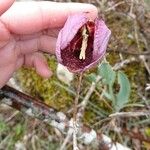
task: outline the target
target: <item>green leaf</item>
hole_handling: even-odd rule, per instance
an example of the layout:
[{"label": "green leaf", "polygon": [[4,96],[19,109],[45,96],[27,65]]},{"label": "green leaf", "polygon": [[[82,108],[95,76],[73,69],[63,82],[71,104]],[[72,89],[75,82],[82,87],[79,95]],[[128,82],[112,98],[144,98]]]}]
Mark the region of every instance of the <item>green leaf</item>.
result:
[{"label": "green leaf", "polygon": [[116,96],[116,106],[115,106],[117,111],[118,111],[128,102],[131,90],[130,83],[126,75],[122,72],[118,72],[118,84],[120,85],[120,89],[117,95]]},{"label": "green leaf", "polygon": [[105,62],[101,64],[98,68],[98,73],[101,77],[102,76],[104,83],[109,85],[113,86],[114,82],[115,82],[116,74],[113,70],[112,67],[107,63]]},{"label": "green leaf", "polygon": [[145,131],[146,136],[150,137],[150,128],[146,128]]},{"label": "green leaf", "polygon": [[113,103],[113,104],[115,103],[115,99],[113,91],[113,85],[115,81],[116,77],[116,72],[114,71],[113,70],[111,66],[108,64],[110,63],[104,62],[98,67],[98,73],[103,79],[104,84],[107,84],[108,85],[109,97],[108,94],[104,96],[106,96],[106,97],[108,96],[109,101],[110,99]]},{"label": "green leaf", "polygon": [[0,120],[0,133],[3,131],[5,131],[7,127],[5,123],[4,122]]},{"label": "green leaf", "polygon": [[112,97],[108,92],[104,91],[102,94],[103,97],[104,95],[107,99],[112,101]]},{"label": "green leaf", "polygon": [[21,124],[17,124],[17,126],[15,128],[15,132],[18,137],[23,131],[23,126]]},{"label": "green leaf", "polygon": [[95,82],[96,80],[96,75],[93,73],[91,73],[91,74],[87,76],[87,79],[91,82]]}]

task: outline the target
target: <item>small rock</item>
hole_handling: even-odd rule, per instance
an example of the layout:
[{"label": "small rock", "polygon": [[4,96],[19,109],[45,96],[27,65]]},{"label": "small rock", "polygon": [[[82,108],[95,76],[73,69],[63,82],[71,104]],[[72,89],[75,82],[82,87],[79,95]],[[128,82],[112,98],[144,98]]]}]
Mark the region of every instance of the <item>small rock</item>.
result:
[{"label": "small rock", "polygon": [[73,73],[69,72],[69,70],[64,66],[60,64],[58,64],[57,69],[57,75],[58,79],[68,85],[70,85],[70,84],[74,77]]}]

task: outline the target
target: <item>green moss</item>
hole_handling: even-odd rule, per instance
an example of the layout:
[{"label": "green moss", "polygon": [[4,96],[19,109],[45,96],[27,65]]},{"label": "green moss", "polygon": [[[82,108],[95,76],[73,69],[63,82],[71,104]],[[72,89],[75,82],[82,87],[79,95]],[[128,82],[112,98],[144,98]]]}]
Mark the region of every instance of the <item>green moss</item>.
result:
[{"label": "green moss", "polygon": [[72,97],[69,95],[67,91],[59,87],[55,84],[55,82],[59,82],[60,84],[64,84],[60,82],[57,78],[55,72],[56,74],[55,68],[56,70],[56,61],[54,57],[49,57],[51,58],[47,58],[49,66],[53,72],[54,73],[52,77],[48,79],[44,79],[38,75],[36,73],[34,69],[21,68],[16,74],[16,78],[19,82],[21,86],[24,90],[25,91],[35,97],[39,98],[45,102],[47,104],[57,109],[66,109],[71,102],[72,101]]},{"label": "green moss", "polygon": [[97,119],[94,117],[96,117],[95,113],[92,111],[85,111],[84,118],[83,120],[85,124],[87,124],[85,123],[90,124],[88,123],[93,124],[95,119]]}]

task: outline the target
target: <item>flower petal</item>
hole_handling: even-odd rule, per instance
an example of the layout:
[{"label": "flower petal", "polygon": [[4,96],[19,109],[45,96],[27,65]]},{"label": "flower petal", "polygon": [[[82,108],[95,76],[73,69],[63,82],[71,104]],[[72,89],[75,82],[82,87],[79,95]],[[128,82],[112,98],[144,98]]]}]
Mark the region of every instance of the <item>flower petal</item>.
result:
[{"label": "flower petal", "polygon": [[105,24],[103,20],[96,19],[95,22],[95,28],[94,43],[93,58],[93,62],[84,68],[84,70],[91,68],[91,67],[96,65],[102,58],[106,52],[107,45],[110,38],[111,32]]},{"label": "flower petal", "polygon": [[96,19],[95,24],[95,28],[94,43],[94,47],[93,56],[94,60],[99,59],[99,57],[101,57],[105,54],[107,46],[111,33],[111,32],[105,24],[103,20],[100,20]]},{"label": "flower petal", "polygon": [[65,48],[66,46],[67,48],[67,46],[73,38],[81,26],[85,24],[88,20],[85,14],[86,13],[80,13],[73,15],[69,16],[64,26],[59,33],[56,45],[56,55],[59,62],[62,63],[61,52],[61,50]]},{"label": "flower petal", "polygon": [[[86,54],[90,54],[88,55],[86,55],[86,59],[84,60],[80,60],[77,56],[77,52],[80,52],[80,47],[77,47],[73,48],[73,42],[75,46],[77,41],[76,37],[78,34],[79,33],[81,34],[79,29],[89,21],[90,21],[86,14],[87,13],[80,13],[73,15],[68,17],[68,18],[63,28],[59,33],[56,45],[56,54],[58,62],[64,65],[72,72],[82,72],[90,68],[95,65],[101,60],[104,55],[106,51],[107,46],[111,33],[111,32],[105,24],[103,20],[96,19],[93,21],[95,25],[94,30],[94,41],[92,41],[93,45],[92,43],[93,46],[88,49],[91,53],[86,49]],[[89,45],[91,42],[91,38],[88,42]],[[83,36],[81,35],[80,35],[81,37]],[[82,43],[82,41],[79,42]]]}]

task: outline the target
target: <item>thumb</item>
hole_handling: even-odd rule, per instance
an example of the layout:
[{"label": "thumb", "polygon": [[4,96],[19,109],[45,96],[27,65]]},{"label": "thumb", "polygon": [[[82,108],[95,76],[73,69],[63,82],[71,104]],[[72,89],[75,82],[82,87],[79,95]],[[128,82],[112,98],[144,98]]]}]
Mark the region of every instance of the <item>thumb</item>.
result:
[{"label": "thumb", "polygon": [[15,0],[0,0],[0,17],[8,8],[9,10],[10,5],[11,6]]}]

